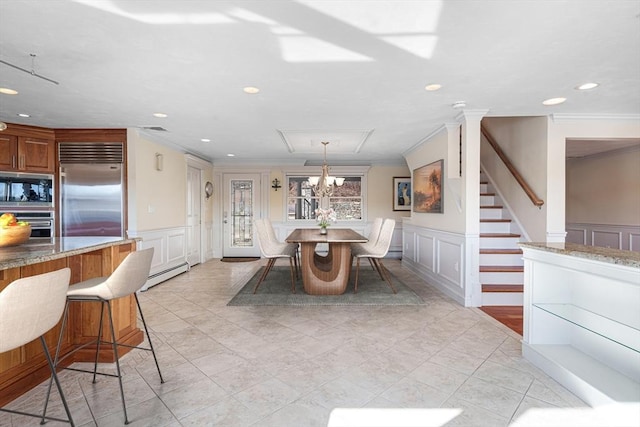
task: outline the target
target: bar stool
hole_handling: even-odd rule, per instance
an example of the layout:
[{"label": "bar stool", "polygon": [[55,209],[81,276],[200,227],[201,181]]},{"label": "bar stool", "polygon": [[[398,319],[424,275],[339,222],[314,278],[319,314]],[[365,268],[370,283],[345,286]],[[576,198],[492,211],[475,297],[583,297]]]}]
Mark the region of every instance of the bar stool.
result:
[{"label": "bar stool", "polygon": [[51,371],[51,381],[55,382],[67,415],[68,420],[45,416],[46,410],[41,414],[34,414],[8,409],[0,408],[0,411],[39,418],[46,420],[51,420],[68,423],[74,426],[73,420],[43,335],[50,330],[60,321],[65,307],[66,295],[70,279],[70,268],[64,268],[59,270],[34,276],[18,279],[9,284],[0,294],[0,354],[20,347],[39,337],[43,348],[45,357]]},{"label": "bar stool", "polygon": [[[96,383],[96,375],[100,375],[118,378],[125,421],[129,425],[118,353],[118,346],[151,351],[162,384],[164,381],[136,292],[140,290],[148,279],[154,250],[152,248],[131,252],[109,277],[102,277],[90,279],[70,286],[66,294],[67,300],[64,310],[63,322],[55,359],[56,366],[63,360],[75,352],[91,344],[96,344],[96,351],[93,371],[67,367],[63,369],[66,369],[93,374],[93,383]],[[69,302],[99,302],[101,306],[101,312],[98,335],[96,340],[83,344],[59,359],[59,350],[68,315]],[[130,295],[134,296],[149,344],[149,348],[118,343],[115,339],[115,332],[110,301]],[[116,362],[116,375],[97,371],[98,358],[101,344],[111,344]],[[103,341],[103,317],[105,310],[105,304],[108,315],[112,341]],[[47,403],[51,386],[50,382],[47,397]]]}]

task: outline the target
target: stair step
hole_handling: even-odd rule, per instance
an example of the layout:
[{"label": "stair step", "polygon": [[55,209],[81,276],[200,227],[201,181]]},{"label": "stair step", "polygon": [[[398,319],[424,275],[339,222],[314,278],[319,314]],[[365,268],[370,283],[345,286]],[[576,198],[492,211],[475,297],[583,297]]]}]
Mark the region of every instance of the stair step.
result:
[{"label": "stair step", "polygon": [[503,208],[503,206],[497,205],[484,205],[480,206],[480,209],[497,209],[502,210]]},{"label": "stair step", "polygon": [[523,292],[524,285],[514,284],[482,284],[482,292],[490,293],[503,292],[512,293]]},{"label": "stair step", "polygon": [[509,223],[513,220],[507,219],[480,219],[480,222],[493,223]]},{"label": "stair step", "polygon": [[524,252],[520,249],[502,249],[486,248],[484,249],[480,249],[480,254],[521,254]]},{"label": "stair step", "polygon": [[494,272],[517,273],[525,271],[523,266],[480,266],[480,272]]},{"label": "stair step", "polygon": [[480,196],[494,196],[497,194],[493,193],[480,193]]},{"label": "stair step", "polygon": [[508,233],[481,233],[479,238],[520,238],[521,236],[520,234]]}]

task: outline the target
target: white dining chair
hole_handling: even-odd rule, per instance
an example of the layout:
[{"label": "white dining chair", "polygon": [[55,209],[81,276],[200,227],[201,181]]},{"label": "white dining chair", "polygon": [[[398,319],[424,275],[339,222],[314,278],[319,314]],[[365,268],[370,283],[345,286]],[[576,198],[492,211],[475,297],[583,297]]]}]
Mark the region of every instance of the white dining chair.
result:
[{"label": "white dining chair", "polygon": [[394,293],[398,293],[391,282],[389,274],[382,262],[382,259],[387,255],[391,242],[395,225],[395,220],[391,219],[385,219],[382,226],[380,233],[375,245],[371,247],[362,247],[358,249],[352,250],[353,257],[356,258],[356,273],[354,287],[354,293],[357,293],[359,273],[360,261],[363,258],[369,258],[375,265],[382,279],[386,281]]},{"label": "white dining chair", "polygon": [[49,352],[43,335],[53,328],[61,319],[65,306],[67,291],[70,279],[70,268],[64,268],[56,271],[19,279],[12,282],[0,293],[0,354],[23,346],[35,339],[39,338],[42,345],[44,354],[51,373],[51,381],[55,383],[67,416],[67,420],[58,418],[46,416],[46,409],[41,413],[35,414],[0,407],[0,411],[42,419],[41,423],[50,420],[68,423],[74,427],[74,423],[64,393],[57,375],[54,363]]},{"label": "white dining chair", "polygon": [[[378,240],[380,233],[384,220],[381,216],[374,219],[372,225],[371,230],[368,236],[368,241],[364,243],[351,243],[351,248],[352,252],[363,252],[370,251],[376,244]],[[377,268],[374,264],[371,258],[368,258],[372,268],[377,270]]]},{"label": "white dining chair", "polygon": [[[292,292],[295,293],[295,289],[297,276],[297,257],[298,245],[278,241],[270,237],[268,229],[270,226],[270,222],[268,223],[263,219],[257,219],[255,222],[256,229],[258,236],[258,240],[261,251],[263,257],[268,259],[267,265],[260,276],[253,290],[254,295],[256,293],[259,286],[273,267],[278,258],[289,258],[291,273]],[[275,236],[275,233],[271,233]]]},{"label": "white dining chair", "polygon": [[[148,280],[154,249],[149,248],[129,253],[116,269],[107,277],[97,277],[71,285],[66,293],[66,304],[64,308],[64,316],[55,359],[56,366],[63,360],[72,354],[90,345],[96,344],[96,350],[93,370],[87,370],[69,367],[63,368],[65,369],[93,374],[93,383],[96,383],[96,375],[100,375],[118,378],[125,423],[129,424],[118,352],[118,347],[151,351],[160,379],[160,383],[164,383],[156,355],[138,298],[137,293]],[[79,346],[61,359],[59,353],[69,311],[70,302],[98,302],[102,306],[98,329],[97,339]],[[135,346],[117,342],[112,313],[111,301],[130,295],[134,296],[138,310],[148,342],[149,347]],[[111,344],[116,366],[116,374],[98,372],[97,367],[101,344]],[[111,336],[111,341],[105,341],[103,334],[103,316],[105,311],[107,312]],[[47,397],[48,402],[51,386],[50,382]]]}]

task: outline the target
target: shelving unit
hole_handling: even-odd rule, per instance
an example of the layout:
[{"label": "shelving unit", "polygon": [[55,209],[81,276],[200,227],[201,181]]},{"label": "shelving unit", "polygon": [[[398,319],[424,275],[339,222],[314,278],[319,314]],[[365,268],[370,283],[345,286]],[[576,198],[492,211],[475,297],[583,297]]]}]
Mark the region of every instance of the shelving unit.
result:
[{"label": "shelving unit", "polygon": [[525,267],[523,356],[591,405],[619,402],[640,402],[640,256],[622,259],[621,251],[567,244],[564,250],[555,245],[548,246],[524,243],[522,247]]}]

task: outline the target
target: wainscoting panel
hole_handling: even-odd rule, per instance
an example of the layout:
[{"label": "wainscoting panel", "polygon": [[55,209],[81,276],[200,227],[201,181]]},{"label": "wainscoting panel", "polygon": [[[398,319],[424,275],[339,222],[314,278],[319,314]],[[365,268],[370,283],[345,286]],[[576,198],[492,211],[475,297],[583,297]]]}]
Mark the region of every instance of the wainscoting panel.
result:
[{"label": "wainscoting panel", "polygon": [[465,235],[446,232],[413,225],[406,220],[403,224],[404,251],[402,259],[402,263],[426,281],[454,299],[461,304],[465,306],[465,288],[464,271]]},{"label": "wainscoting panel", "polygon": [[567,234],[565,241],[569,243],[574,243],[592,246],[603,247],[625,250],[640,251],[640,226],[626,225],[588,224],[582,223],[569,223],[565,226]]},{"label": "wainscoting panel", "polygon": [[138,249],[154,248],[154,256],[150,273],[149,279],[142,290],[146,290],[151,287],[171,278],[188,270],[189,266],[186,261],[186,230],[183,226],[174,228],[160,229],[139,232],[135,233],[129,233],[130,238],[139,238],[143,239],[138,243]]}]

